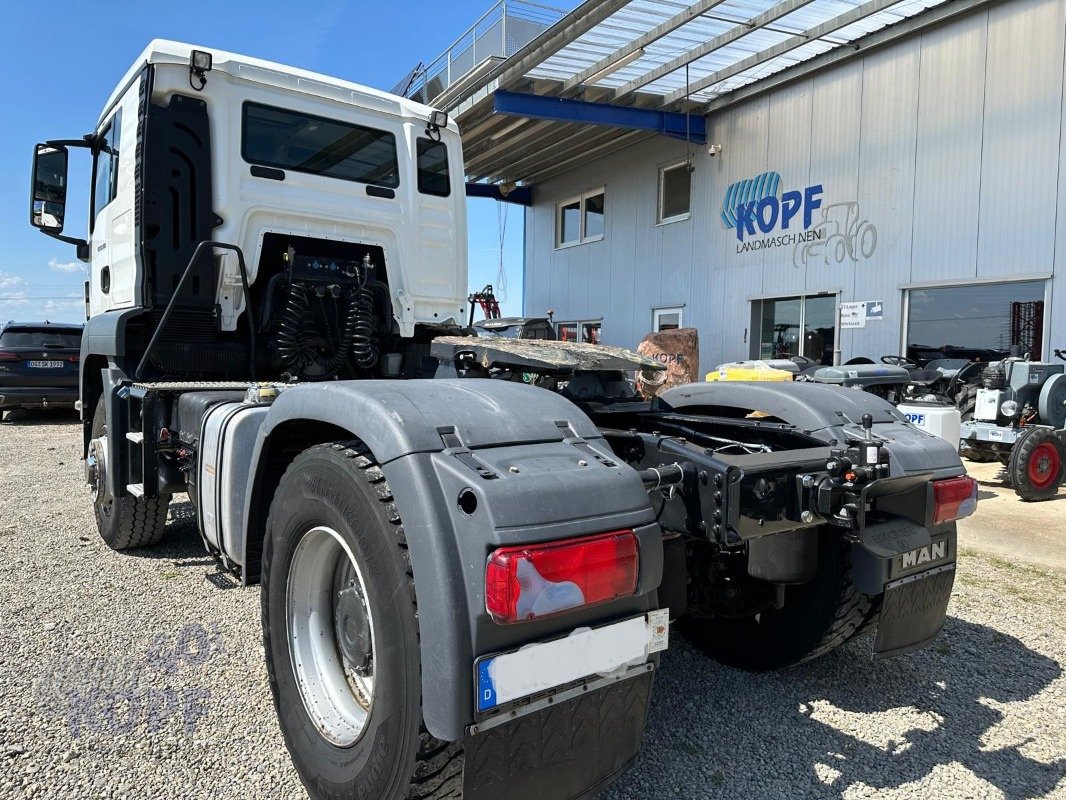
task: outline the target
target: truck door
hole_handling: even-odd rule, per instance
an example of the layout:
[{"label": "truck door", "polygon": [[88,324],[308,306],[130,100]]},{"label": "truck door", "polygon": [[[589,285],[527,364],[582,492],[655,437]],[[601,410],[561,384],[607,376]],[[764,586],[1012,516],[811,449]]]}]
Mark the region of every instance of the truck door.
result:
[{"label": "truck door", "polygon": [[121,105],[100,130],[94,161],[90,216],[91,264],[90,313],[94,315],[111,309],[131,307],[135,304],[134,290],[136,279],[134,240],[132,179],[134,154],[132,145],[135,131],[129,127],[124,131],[124,123],[129,122],[135,127],[135,120],[126,121]]}]

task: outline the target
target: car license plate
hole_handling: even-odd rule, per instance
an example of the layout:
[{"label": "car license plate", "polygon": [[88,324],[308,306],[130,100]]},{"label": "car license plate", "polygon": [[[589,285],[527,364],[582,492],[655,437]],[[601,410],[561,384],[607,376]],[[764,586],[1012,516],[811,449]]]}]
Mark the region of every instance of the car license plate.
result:
[{"label": "car license plate", "polygon": [[500,705],[594,675],[606,675],[628,665],[645,660],[650,654],[668,649],[669,609],[662,609],[646,615],[596,629],[578,629],[568,636],[554,641],[531,645],[511,653],[481,658],[474,664],[478,690],[477,707],[480,712],[488,711]]},{"label": "car license plate", "polygon": [[31,368],[48,369],[63,368],[63,361],[29,361],[27,365]]}]

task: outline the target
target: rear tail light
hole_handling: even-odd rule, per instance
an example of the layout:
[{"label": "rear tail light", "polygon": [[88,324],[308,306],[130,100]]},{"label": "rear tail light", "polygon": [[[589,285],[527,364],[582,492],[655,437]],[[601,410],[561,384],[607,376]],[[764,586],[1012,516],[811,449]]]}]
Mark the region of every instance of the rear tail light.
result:
[{"label": "rear tail light", "polygon": [[12,352],[0,351],[0,361],[7,362],[11,362],[21,360],[20,356]]},{"label": "rear tail light", "polygon": [[70,363],[78,363],[80,359],[80,354],[73,354],[67,357],[67,361]]},{"label": "rear tail light", "polygon": [[933,524],[937,525],[961,519],[973,514],[977,506],[978,485],[976,481],[969,477],[960,477],[934,482],[934,503]]},{"label": "rear tail light", "polygon": [[639,554],[637,536],[631,531],[618,531],[600,535],[535,545],[499,548],[490,555],[486,570],[486,609],[497,623],[506,624],[541,618],[566,611],[608,602],[621,597],[631,596],[636,592],[639,572]]}]

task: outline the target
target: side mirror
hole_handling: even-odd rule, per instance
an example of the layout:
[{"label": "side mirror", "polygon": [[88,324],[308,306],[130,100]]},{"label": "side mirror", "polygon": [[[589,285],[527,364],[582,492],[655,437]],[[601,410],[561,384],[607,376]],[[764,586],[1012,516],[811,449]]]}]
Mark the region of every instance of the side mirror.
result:
[{"label": "side mirror", "polygon": [[35,149],[32,172],[33,178],[30,222],[32,226],[52,235],[61,233],[64,226],[65,209],[67,189],[68,152],[65,146],[59,145],[38,144]]}]

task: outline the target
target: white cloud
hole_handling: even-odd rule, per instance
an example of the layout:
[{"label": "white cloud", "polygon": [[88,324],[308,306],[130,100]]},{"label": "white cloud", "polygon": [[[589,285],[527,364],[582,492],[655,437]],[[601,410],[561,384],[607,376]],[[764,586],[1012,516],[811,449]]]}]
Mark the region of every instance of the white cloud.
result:
[{"label": "white cloud", "polygon": [[29,297],[25,291],[0,291],[0,310],[9,308],[22,307],[29,304]]},{"label": "white cloud", "polygon": [[25,279],[10,273],[0,271],[0,290],[7,294],[9,290],[14,290],[19,287],[24,287],[26,283]]},{"label": "white cloud", "polygon": [[52,258],[48,264],[49,269],[56,272],[67,273],[85,273],[85,264],[79,261],[63,262],[59,262],[56,258]]},{"label": "white cloud", "polygon": [[76,298],[68,300],[49,300],[44,303],[43,310],[46,315],[53,315],[65,311],[76,309],[83,309],[85,300]]}]

